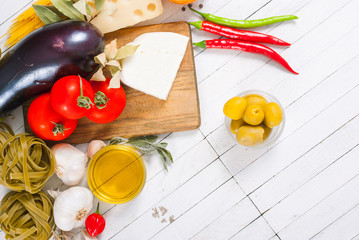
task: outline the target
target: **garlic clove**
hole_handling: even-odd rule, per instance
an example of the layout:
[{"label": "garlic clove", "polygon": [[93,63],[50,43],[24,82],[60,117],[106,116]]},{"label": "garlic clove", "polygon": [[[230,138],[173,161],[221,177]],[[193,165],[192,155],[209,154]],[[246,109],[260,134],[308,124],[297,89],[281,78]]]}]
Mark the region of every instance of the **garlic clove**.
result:
[{"label": "garlic clove", "polygon": [[64,143],[60,143],[55,145],[51,149],[55,157],[56,162],[55,171],[57,175],[64,183],[69,186],[74,186],[81,182],[82,179],[85,174],[87,160],[87,156],[81,151],[74,147],[70,144]]},{"label": "garlic clove", "polygon": [[92,140],[89,144],[87,151],[87,156],[90,158],[92,158],[98,150],[99,151],[102,147],[106,146],[106,145],[103,141],[99,140]]},{"label": "garlic clove", "polygon": [[84,240],[97,240],[97,238],[95,237],[90,236],[86,230],[84,229],[82,229],[82,233],[84,237]]}]

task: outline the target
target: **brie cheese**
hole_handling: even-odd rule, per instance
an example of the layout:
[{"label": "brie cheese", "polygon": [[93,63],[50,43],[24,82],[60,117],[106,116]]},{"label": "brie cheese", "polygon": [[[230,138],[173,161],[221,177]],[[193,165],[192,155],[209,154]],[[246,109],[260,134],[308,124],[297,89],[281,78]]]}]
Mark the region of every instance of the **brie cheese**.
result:
[{"label": "brie cheese", "polygon": [[153,96],[160,99],[166,100],[168,96],[186,50],[189,38],[180,34],[169,32],[155,32],[151,33],[145,33],[136,38],[130,45],[140,45],[132,56],[123,59],[122,64],[121,80],[124,84],[137,90]]}]

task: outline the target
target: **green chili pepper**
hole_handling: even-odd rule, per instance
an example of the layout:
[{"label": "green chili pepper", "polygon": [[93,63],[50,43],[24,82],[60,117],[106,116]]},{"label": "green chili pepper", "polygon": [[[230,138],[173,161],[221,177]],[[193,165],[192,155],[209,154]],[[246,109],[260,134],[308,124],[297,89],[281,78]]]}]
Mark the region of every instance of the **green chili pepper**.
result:
[{"label": "green chili pepper", "polygon": [[299,17],[292,15],[276,16],[268,18],[253,20],[237,20],[220,17],[207,13],[200,12],[190,7],[189,7],[191,10],[200,15],[206,20],[207,20],[211,22],[225,26],[231,27],[242,28],[250,28],[259,27],[285,21],[296,19]]}]

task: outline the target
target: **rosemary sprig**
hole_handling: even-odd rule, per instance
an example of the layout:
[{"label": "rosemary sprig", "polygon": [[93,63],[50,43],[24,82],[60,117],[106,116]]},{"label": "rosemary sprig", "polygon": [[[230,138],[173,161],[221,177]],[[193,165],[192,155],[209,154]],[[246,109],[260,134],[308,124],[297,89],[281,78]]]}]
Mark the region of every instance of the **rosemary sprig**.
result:
[{"label": "rosemary sprig", "polygon": [[128,139],[126,138],[119,137],[115,137],[111,139],[109,145],[126,144],[128,144],[134,147],[145,154],[149,154],[157,153],[159,156],[163,164],[164,168],[168,171],[168,163],[173,163],[173,158],[171,154],[166,148],[168,144],[164,142],[156,142],[158,139],[158,137],[153,135],[148,135],[150,136],[133,137]]}]

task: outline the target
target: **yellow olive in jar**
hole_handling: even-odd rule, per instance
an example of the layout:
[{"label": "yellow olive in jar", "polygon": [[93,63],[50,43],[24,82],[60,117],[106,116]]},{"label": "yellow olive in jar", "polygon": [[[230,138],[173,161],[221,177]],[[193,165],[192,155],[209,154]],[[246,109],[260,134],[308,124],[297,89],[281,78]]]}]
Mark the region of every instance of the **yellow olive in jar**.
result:
[{"label": "yellow olive in jar", "polygon": [[279,125],[282,121],[283,117],[283,113],[281,108],[277,103],[271,102],[267,104],[264,109],[265,116],[264,121],[265,125],[269,127],[270,128],[272,128]]},{"label": "yellow olive in jar", "polygon": [[262,96],[255,94],[249,94],[251,95],[247,95],[244,97],[247,102],[247,105],[254,105],[252,104],[260,105],[263,109],[267,103],[267,100]]},{"label": "yellow olive in jar", "polygon": [[240,119],[242,116],[245,110],[247,105],[246,100],[242,97],[233,97],[224,104],[223,110],[224,114],[231,119],[236,120]]},{"label": "yellow olive in jar", "polygon": [[245,122],[251,125],[258,125],[263,121],[264,117],[264,112],[261,106],[256,104],[252,104],[254,105],[249,105],[246,109],[244,113],[243,118]]},{"label": "yellow olive in jar", "polygon": [[252,146],[257,145],[263,142],[264,140],[263,135],[264,137],[264,130],[262,127],[258,126],[252,126],[247,125],[240,127],[237,132],[236,137],[238,143],[244,146]]},{"label": "yellow olive in jar", "polygon": [[233,134],[236,134],[237,130],[242,126],[245,124],[243,118],[242,118],[238,120],[232,120],[231,122],[230,129]]},{"label": "yellow olive in jar", "polygon": [[271,134],[272,128],[267,127],[266,125],[262,123],[263,124],[258,125],[264,129],[263,141],[264,140],[266,140],[269,136]]}]

